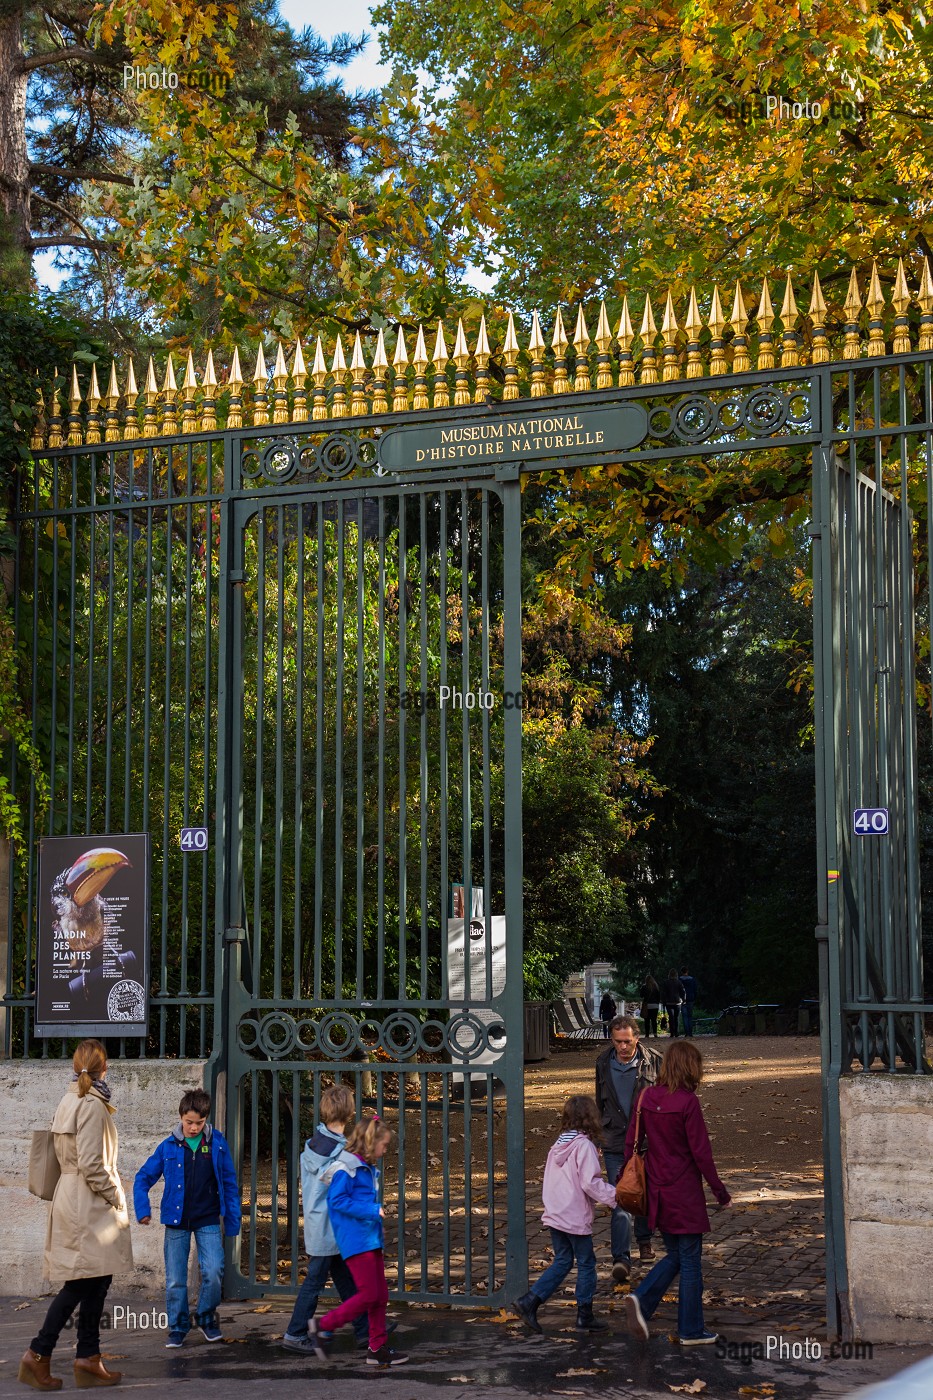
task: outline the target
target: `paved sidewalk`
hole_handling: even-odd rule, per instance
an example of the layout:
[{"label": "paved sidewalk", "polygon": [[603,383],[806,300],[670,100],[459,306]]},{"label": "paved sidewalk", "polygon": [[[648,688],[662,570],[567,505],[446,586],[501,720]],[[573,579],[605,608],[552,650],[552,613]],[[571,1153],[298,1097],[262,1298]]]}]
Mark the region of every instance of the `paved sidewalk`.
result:
[{"label": "paved sidewalk", "polygon": [[[759,1387],[750,1393],[792,1400],[844,1396],[857,1385],[889,1375],[925,1355],[923,1349],[878,1348],[872,1361],[741,1361],[740,1347],[764,1346],[764,1333],[749,1328],[726,1331],[733,1353],[721,1359],[711,1350],[684,1352],[669,1343],[668,1320],[659,1317],[649,1344],[638,1344],[624,1333],[617,1303],[609,1315],[613,1330],[601,1340],[580,1339],[573,1329],[574,1311],[563,1304],[551,1305],[543,1318],[547,1333],[542,1339],[494,1313],[418,1307],[393,1309],[400,1325],[394,1341],[412,1355],[410,1365],[388,1373],[374,1371],[351,1345],[350,1332],[337,1344],[329,1364],[288,1353],[275,1344],[289,1315],[290,1304],[224,1303],[221,1308],[225,1342],[211,1345],[194,1333],[179,1352],[164,1350],[165,1334],[138,1326],[140,1313],[159,1313],[164,1300],[115,1291],[108,1300],[111,1316],[120,1304],[136,1316],[136,1326],[119,1326],[105,1335],[104,1355],[125,1372],[123,1390],[196,1387],[199,1396],[258,1398],[275,1388],[307,1384],[336,1400],[353,1400],[367,1390],[389,1400],[431,1400],[440,1395],[522,1400],[543,1395],[644,1399],[671,1396],[673,1388],[704,1379],[706,1400],[735,1400],[745,1387]],[[0,1298],[0,1397],[21,1397],[27,1392],[15,1379],[19,1358],[40,1322],[48,1300]],[[54,1371],[63,1377],[65,1391],[74,1387],[71,1370],[73,1334],[66,1334],[55,1356]]]}]

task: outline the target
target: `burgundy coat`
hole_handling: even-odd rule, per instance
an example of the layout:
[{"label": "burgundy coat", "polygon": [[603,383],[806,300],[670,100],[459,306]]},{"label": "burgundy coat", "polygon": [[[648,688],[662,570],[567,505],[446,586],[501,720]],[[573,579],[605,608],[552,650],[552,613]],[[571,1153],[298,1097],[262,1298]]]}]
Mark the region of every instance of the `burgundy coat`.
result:
[{"label": "burgundy coat", "polygon": [[[704,1195],[703,1182],[704,1177],[720,1205],[728,1204],[730,1196],[717,1174],[708,1134],[699,1100],[694,1092],[686,1089],[671,1090],[658,1083],[645,1090],[641,1099],[641,1142],[647,1141],[646,1169],[648,1193],[647,1219],[650,1226],[672,1234],[703,1234],[711,1229]],[[633,1104],[625,1147],[625,1162],[632,1156],[635,1146],[636,1105]]]}]

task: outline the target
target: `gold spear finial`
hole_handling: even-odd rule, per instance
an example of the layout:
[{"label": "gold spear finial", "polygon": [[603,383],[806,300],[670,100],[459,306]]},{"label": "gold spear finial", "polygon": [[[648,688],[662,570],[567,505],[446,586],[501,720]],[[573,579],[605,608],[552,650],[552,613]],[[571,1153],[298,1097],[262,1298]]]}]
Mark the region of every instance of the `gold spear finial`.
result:
[{"label": "gold spear finial", "polygon": [[292,371],[292,377],[294,388],[293,421],[307,421],[308,417],[307,398],[307,371],[300,336],[296,340]]},{"label": "gold spear finial", "polygon": [[139,396],[133,361],[131,357],[128,364],[127,380],[125,394],[125,406],[123,436],[124,440],[130,440],[139,437],[139,432],[136,415],[136,403]]},{"label": "gold spear finial", "polygon": [[613,338],[609,323],[604,300],[600,304],[600,310],[595,340],[598,352],[597,357],[597,364],[596,389],[599,390],[613,387],[611,348]]},{"label": "gold spear finial", "polygon": [[45,440],[47,425],[45,400],[39,376],[40,371],[36,370],[36,415],[30,440],[30,449],[35,452],[40,451],[45,447]]},{"label": "gold spear finial", "polygon": [[389,411],[387,396],[387,379],[388,363],[383,331],[380,327],[378,334],[376,348],[373,360],[373,391],[372,414],[383,414]]},{"label": "gold spear finial", "polygon": [[447,366],[449,358],[449,353],[444,333],[443,323],[439,318],[432,359],[434,367],[434,407],[450,407],[449,387],[447,381]]},{"label": "gold spear finial", "polygon": [[885,304],[876,260],[873,261],[866,306],[869,314],[868,329],[869,333],[868,352],[869,357],[886,355],[883,318]]},{"label": "gold spear finial", "polygon": [[192,351],[189,347],[187,358],[185,374],[182,385],[183,393],[181,430],[183,434],[194,433],[197,429],[196,403],[195,399],[197,384]]},{"label": "gold spear finial", "polygon": [[780,313],[782,324],[781,359],[781,368],[799,365],[799,341],[796,330],[798,310],[789,272],[786,279],[785,291]]},{"label": "gold spear finial", "polygon": [[212,349],[209,347],[202,382],[202,398],[200,416],[200,431],[207,432],[217,431],[216,404],[217,381]]},{"label": "gold spear finial", "polygon": [[590,338],[581,303],[578,309],[578,314],[573,342],[576,353],[576,364],[574,386],[574,392],[587,392],[592,388],[590,375],[588,357],[590,342]]},{"label": "gold spear finial", "polygon": [[176,381],[172,356],[170,351],[167,358],[166,368],[161,394],[162,400],[162,420],[160,431],[162,436],[170,436],[178,434],[177,401],[178,387]]},{"label": "gold spear finial", "polygon": [[645,308],[639,333],[642,341],[642,353],[639,380],[640,384],[655,384],[659,382],[657,370],[656,343],[658,333],[650,298],[650,295],[646,294]]},{"label": "gold spear finial", "polygon": [[355,333],[354,349],[350,367],[352,378],[352,391],[350,408],[351,416],[364,416],[367,412],[367,406],[365,394],[365,381],[367,368],[359,330]]},{"label": "gold spear finial", "polygon": [[331,373],[333,380],[333,399],[330,412],[330,418],[342,418],[347,416],[346,389],[346,378],[348,371],[341,337],[338,332],[331,368]]},{"label": "gold spear finial", "polygon": [[846,318],[844,323],[845,341],[843,348],[843,359],[848,360],[861,358],[861,348],[859,330],[859,318],[862,304],[855,267],[851,269],[849,285],[844,307]]},{"label": "gold spear finial", "polygon": [[489,372],[488,367],[491,354],[484,313],[481,318],[474,355],[476,364],[475,381],[474,404],[484,404],[489,403]]},{"label": "gold spear finial", "polygon": [[269,422],[268,403],[268,371],[262,339],[259,340],[256,363],[252,380],[253,386],[253,405],[252,416],[253,426],[265,425]]},{"label": "gold spear finial", "polygon": [[326,389],[327,369],[320,335],[316,341],[316,348],[312,369],[313,391],[312,421],[321,421],[327,419]]},{"label": "gold spear finial", "polygon": [[144,403],[142,436],[147,439],[158,435],[157,411],[156,406],[158,398],[158,388],[152,354],[150,355],[144,381],[143,395]]},{"label": "gold spear finial", "polygon": [[663,360],[662,381],[669,382],[680,378],[679,354],[677,346],[677,338],[679,330],[674,309],[671,292],[669,288],[661,327]]},{"label": "gold spear finial", "polygon": [[623,300],[623,305],[616,337],[620,350],[619,358],[620,362],[618,383],[620,387],[628,387],[634,384],[632,347],[634,335],[628,303],[627,294]]},{"label": "gold spear finial", "polygon": [[68,446],[75,446],[82,445],[83,439],[81,413],[81,395],[77,373],[76,364],[73,362],[69,396],[68,431]]},{"label": "gold spear finial", "polygon": [[761,297],[755,318],[759,327],[757,367],[758,370],[774,368],[774,348],[771,328],[775,319],[767,276],[763,279]]},{"label": "gold spear finial", "polygon": [[911,347],[909,333],[909,323],[908,312],[910,301],[910,294],[906,278],[902,256],[899,260],[892,298],[895,311],[894,333],[892,351],[895,355],[910,353]]},{"label": "gold spear finial", "polygon": [[924,257],[923,266],[917,300],[921,313],[918,344],[917,349],[921,352],[933,350],[933,276],[931,272],[929,259]]},{"label": "gold spear finial", "polygon": [[558,306],[555,318],[554,330],[551,342],[555,357],[555,374],[553,386],[553,391],[555,395],[569,392],[570,386],[567,370],[567,353],[568,342],[560,307]]},{"label": "gold spear finial", "polygon": [[546,349],[537,309],[533,313],[532,329],[528,347],[528,352],[531,358],[531,370],[530,397],[535,398],[545,396],[547,392],[545,355]]},{"label": "gold spear finial", "polygon": [[814,272],[813,287],[808,312],[812,327],[812,343],[811,360],[812,364],[828,363],[830,359],[830,351],[826,331],[827,308],[821,288],[818,272]]},{"label": "gold spear finial", "polygon": [[112,359],[107,391],[105,398],[106,407],[105,430],[105,441],[121,441],[121,428],[119,416],[117,411],[120,395],[116,371],[115,360]]},{"label": "gold spear finial", "polygon": [[273,423],[282,423],[290,421],[288,397],[288,371],[282,342],[278,340],[276,359],[273,374],[273,412],[272,419]]},{"label": "gold spear finial", "polygon": [[403,328],[399,324],[396,348],[393,360],[394,381],[392,412],[405,412],[408,408],[408,396],[407,367],[409,363]]},{"label": "gold spear finial", "polygon": [[686,378],[690,379],[703,377],[703,366],[700,353],[700,336],[703,328],[703,324],[697,302],[695,287],[691,287],[687,316],[685,322],[685,330],[687,334],[687,351]]},{"label": "gold spear finial", "polygon": [[734,332],[733,341],[733,361],[732,368],[734,373],[741,373],[750,369],[750,358],[748,352],[748,326],[749,318],[740,283],[737,279],[732,311],[729,320]]},{"label": "gold spear finial", "polygon": [[428,392],[428,384],[426,372],[429,361],[424,337],[423,326],[420,322],[412,362],[415,373],[413,407],[414,411],[423,411],[430,407]]},{"label": "gold spear finial", "polygon": [[54,369],[51,392],[51,409],[49,423],[49,435],[48,444],[50,449],[58,448],[63,445],[61,408],[60,400],[59,372],[56,365]]},{"label": "gold spear finial", "polygon": [[87,432],[85,438],[87,444],[101,443],[99,406],[102,398],[99,387],[95,363],[92,363],[88,400]]},{"label": "gold spear finial", "polygon": [[453,360],[455,367],[455,382],[454,403],[456,407],[468,406],[471,401],[471,397],[469,385],[469,369],[470,355],[462,319],[459,318],[453,354]]},{"label": "gold spear finial", "polygon": [[710,371],[711,377],[727,373],[727,364],[724,352],[723,332],[725,325],[725,321],[718,284],[714,288],[708,322],[711,337],[710,344]]},{"label": "gold spear finial", "polygon": [[513,314],[510,310],[506,336],[503,346],[503,355],[505,382],[503,392],[503,401],[511,401],[519,398],[519,392],[517,362],[519,351],[519,345],[516,333]]},{"label": "gold spear finial", "polygon": [[243,427],[242,412],[242,398],[243,380],[238,347],[234,346],[232,359],[227,381],[227,388],[229,392],[226,429],[238,429]]}]

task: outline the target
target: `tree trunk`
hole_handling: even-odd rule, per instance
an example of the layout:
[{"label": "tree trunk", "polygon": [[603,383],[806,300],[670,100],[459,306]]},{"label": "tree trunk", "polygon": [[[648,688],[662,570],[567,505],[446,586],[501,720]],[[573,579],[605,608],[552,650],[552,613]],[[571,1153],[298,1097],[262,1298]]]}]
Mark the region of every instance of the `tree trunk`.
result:
[{"label": "tree trunk", "polygon": [[17,6],[10,13],[4,5],[0,11],[0,196],[7,226],[6,239],[28,256],[30,245],[29,169],[26,136],[26,105],[28,74],[19,70],[23,52],[23,10]]}]

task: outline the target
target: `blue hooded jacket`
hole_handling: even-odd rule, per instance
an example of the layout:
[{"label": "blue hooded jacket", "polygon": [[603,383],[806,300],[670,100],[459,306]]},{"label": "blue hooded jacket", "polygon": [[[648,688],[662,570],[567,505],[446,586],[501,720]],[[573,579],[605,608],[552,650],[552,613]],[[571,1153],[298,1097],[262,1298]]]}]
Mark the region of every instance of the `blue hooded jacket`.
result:
[{"label": "blue hooded jacket", "polygon": [[345,1144],[346,1137],[320,1124],[311,1138],[307,1140],[300,1159],[300,1163],[306,1252],[313,1257],[333,1256],[339,1253],[337,1242],[328,1216],[327,1193],[338,1155]]},{"label": "blue hooded jacket", "polygon": [[383,1226],[378,1197],[378,1190],[380,1174],[377,1168],[353,1154],[342,1149],[333,1168],[327,1199],[330,1219],[339,1252],[345,1260],[361,1253],[383,1248]]},{"label": "blue hooded jacket", "polygon": [[[161,1142],[151,1156],[136,1173],[133,1192],[135,1214],[139,1220],[150,1216],[149,1192],[158,1179],[164,1175],[165,1181],[160,1208],[160,1221],[163,1226],[178,1227],[184,1213],[185,1154],[189,1152],[180,1123],[174,1127],[172,1134]],[[240,1194],[229,1146],[221,1133],[209,1123],[204,1123],[204,1136],[209,1145],[218,1188],[220,1211],[226,1236],[234,1236],[240,1233],[241,1219]]]}]

